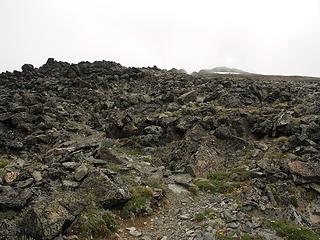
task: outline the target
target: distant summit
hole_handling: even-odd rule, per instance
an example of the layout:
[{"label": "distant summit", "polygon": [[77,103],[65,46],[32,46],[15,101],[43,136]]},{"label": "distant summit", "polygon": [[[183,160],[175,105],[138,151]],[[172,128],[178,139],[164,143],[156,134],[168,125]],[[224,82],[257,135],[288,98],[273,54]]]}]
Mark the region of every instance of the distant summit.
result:
[{"label": "distant summit", "polygon": [[200,74],[249,74],[251,73],[235,68],[231,68],[223,66],[219,67],[217,67],[210,69],[203,69],[198,72]]}]

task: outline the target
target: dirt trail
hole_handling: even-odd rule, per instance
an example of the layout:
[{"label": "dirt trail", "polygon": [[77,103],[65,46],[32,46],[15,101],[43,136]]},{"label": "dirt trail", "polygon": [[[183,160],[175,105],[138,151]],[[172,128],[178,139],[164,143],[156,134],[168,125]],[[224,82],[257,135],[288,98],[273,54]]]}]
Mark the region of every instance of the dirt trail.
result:
[{"label": "dirt trail", "polygon": [[[197,213],[202,211],[206,208],[210,208],[210,195],[206,193],[201,192],[197,195],[194,195],[176,185],[171,185],[171,188],[178,188],[173,191],[168,189],[168,191],[161,207],[151,216],[147,218],[138,218],[134,220],[127,221],[122,224],[118,232],[120,239],[194,239],[198,239],[197,237],[202,231],[201,223],[198,223],[194,218]],[[136,231],[142,234],[140,237],[132,236],[127,229],[134,227]],[[180,193],[176,190],[183,190]]]}]

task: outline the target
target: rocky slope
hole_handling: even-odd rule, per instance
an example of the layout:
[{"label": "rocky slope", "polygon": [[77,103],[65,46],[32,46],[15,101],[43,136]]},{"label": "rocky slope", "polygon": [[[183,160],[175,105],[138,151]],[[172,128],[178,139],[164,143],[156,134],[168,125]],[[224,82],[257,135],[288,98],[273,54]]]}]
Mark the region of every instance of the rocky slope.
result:
[{"label": "rocky slope", "polygon": [[103,61],[71,64],[50,59],[40,69],[26,63],[20,71],[0,73],[0,239],[204,239],[319,239],[320,205],[320,80],[316,78],[248,75],[223,75],[197,74],[189,75],[180,70],[163,70],[156,68],[126,68],[117,63]]}]

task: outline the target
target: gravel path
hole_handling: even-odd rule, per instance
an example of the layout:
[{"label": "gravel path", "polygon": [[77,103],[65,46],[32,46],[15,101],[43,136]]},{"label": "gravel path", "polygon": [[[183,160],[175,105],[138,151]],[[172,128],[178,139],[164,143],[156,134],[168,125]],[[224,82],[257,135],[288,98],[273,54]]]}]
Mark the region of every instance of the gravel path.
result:
[{"label": "gravel path", "polygon": [[[179,193],[168,189],[168,192],[162,206],[151,216],[147,218],[140,218],[128,221],[121,225],[119,231],[119,239],[142,239],[146,240],[153,239],[163,239],[161,240],[170,239],[200,239],[196,237],[202,232],[202,228],[201,224],[194,220],[195,214],[211,206],[210,201],[210,195],[206,193],[201,192],[196,196],[185,190]],[[131,228],[134,227],[136,231],[130,231],[126,228]],[[135,235],[141,235],[142,236],[132,236]]]}]

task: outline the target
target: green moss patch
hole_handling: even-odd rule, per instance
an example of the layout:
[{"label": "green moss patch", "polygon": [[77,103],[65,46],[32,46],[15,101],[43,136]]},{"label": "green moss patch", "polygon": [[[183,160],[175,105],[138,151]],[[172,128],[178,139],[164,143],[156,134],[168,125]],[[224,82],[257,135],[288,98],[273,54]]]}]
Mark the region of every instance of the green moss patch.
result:
[{"label": "green moss patch", "polygon": [[6,167],[8,165],[9,161],[4,159],[0,159],[0,169]]}]

